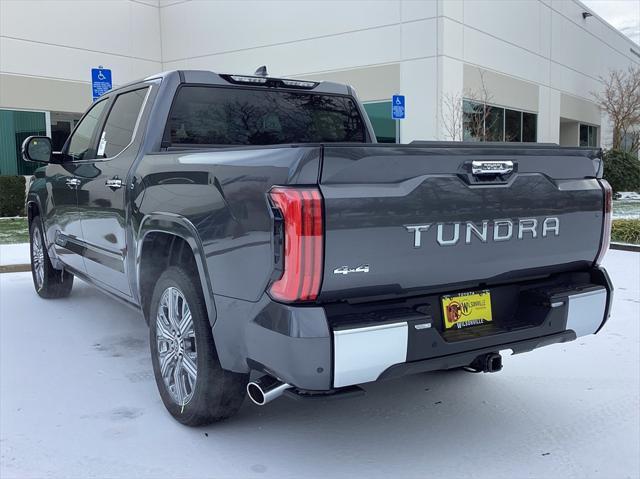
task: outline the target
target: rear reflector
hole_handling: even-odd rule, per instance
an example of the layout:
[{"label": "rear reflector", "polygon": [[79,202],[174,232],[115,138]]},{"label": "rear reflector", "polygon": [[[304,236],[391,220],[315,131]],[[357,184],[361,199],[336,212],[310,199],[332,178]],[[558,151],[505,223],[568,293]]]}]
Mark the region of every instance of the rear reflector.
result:
[{"label": "rear reflector", "polygon": [[282,276],[271,285],[269,292],[272,298],[283,302],[312,301],[316,299],[319,293],[322,274],[323,248],[323,233],[322,198],[318,189],[311,188],[275,187],[269,193],[272,202],[281,212],[283,220],[284,242],[284,262]]},{"label": "rear reflector", "polygon": [[599,180],[604,192],[604,216],[602,238],[602,242],[600,250],[595,263],[599,266],[602,262],[604,257],[610,246],[611,231],[612,225],[612,189],[609,183],[603,179]]}]

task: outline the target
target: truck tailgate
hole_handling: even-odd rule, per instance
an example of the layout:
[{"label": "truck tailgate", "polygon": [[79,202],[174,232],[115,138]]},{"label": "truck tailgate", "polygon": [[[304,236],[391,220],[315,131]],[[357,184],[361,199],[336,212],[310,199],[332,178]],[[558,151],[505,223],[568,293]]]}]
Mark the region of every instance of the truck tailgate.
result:
[{"label": "truck tailgate", "polygon": [[[601,242],[604,200],[602,189],[596,177],[598,150],[544,146],[425,146],[419,145],[378,146],[324,146],[320,186],[325,206],[325,268],[320,300],[380,295],[406,294],[439,287],[442,291],[466,285],[505,281],[586,267],[596,258]],[[514,171],[501,175],[472,173],[472,161],[480,161],[484,167],[488,161],[512,161]]]}]

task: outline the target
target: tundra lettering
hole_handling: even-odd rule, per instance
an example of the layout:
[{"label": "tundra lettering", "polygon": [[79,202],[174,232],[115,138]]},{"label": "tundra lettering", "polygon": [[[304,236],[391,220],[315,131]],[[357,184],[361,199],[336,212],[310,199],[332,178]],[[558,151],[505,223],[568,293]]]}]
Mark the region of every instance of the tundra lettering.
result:
[{"label": "tundra lettering", "polygon": [[[453,246],[459,243],[461,222],[437,223],[437,243],[441,246]],[[491,226],[493,230],[493,242],[509,241],[513,236],[514,222],[508,219],[494,220]],[[471,244],[472,235],[478,238],[481,243],[487,243],[489,227],[489,220],[483,220],[480,227],[473,222],[465,221],[465,244]],[[534,218],[517,219],[517,239],[525,239],[525,233],[529,233],[534,240],[538,235],[538,220]],[[425,224],[421,225],[405,225],[406,230],[413,233],[414,248],[419,248],[422,244],[422,233],[427,232],[433,224]],[[541,236],[545,238],[552,232],[555,236],[559,236],[559,219],[555,217],[549,217],[543,219]],[[452,235],[450,239],[445,239],[446,234]]]}]

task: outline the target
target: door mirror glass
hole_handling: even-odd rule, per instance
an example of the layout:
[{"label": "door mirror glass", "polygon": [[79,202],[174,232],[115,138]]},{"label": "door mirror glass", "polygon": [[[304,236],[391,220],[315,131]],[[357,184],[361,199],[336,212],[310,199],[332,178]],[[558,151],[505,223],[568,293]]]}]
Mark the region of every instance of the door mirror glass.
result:
[{"label": "door mirror glass", "polygon": [[30,136],[23,141],[22,148],[22,156],[25,161],[47,163],[51,161],[52,151],[52,145],[51,141],[48,137],[40,136]]}]

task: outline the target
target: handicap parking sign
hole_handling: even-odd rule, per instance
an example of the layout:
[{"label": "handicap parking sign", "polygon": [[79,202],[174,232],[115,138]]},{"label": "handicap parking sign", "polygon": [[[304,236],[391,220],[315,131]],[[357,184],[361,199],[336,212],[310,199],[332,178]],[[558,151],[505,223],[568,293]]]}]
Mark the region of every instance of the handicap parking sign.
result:
[{"label": "handicap parking sign", "polygon": [[392,100],[392,119],[397,120],[401,119],[405,119],[405,95],[393,95]]},{"label": "handicap parking sign", "polygon": [[94,101],[112,88],[112,77],[111,70],[100,67],[91,69],[92,85],[92,96]]}]

